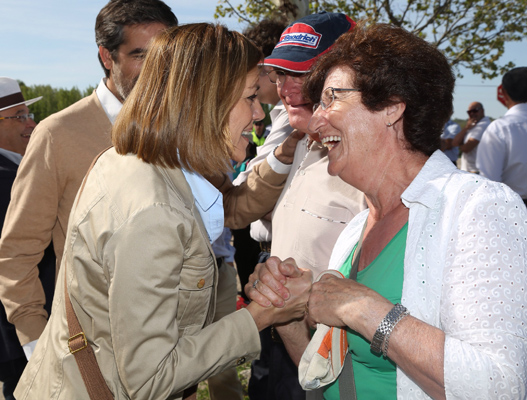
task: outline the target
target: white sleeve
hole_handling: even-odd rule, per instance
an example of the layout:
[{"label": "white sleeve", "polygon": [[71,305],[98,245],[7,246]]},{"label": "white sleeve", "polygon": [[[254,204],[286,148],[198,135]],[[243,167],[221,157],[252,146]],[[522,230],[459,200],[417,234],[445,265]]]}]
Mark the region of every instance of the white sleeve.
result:
[{"label": "white sleeve", "polygon": [[499,138],[499,130],[497,124],[494,123],[489,126],[485,132],[478,147],[476,162],[476,165],[480,172],[480,174],[494,181],[501,182],[506,160],[505,161],[507,151],[505,142]]},{"label": "white sleeve", "polygon": [[441,324],[446,336],[444,352],[444,379],[447,398],[466,399],[525,399],[527,395],[527,313],[525,307],[527,300],[527,213],[522,201],[511,189],[488,181],[475,191],[467,187],[458,198],[456,221],[454,225],[448,247],[442,291]]},{"label": "white sleeve", "polygon": [[[469,132],[467,136],[472,139],[474,139],[480,142],[486,130],[490,123],[490,121],[486,116],[485,118],[479,121]],[[466,144],[466,139],[465,142]]]},{"label": "white sleeve", "polygon": [[254,222],[250,224],[250,235],[252,239],[258,242],[268,242],[272,241],[272,226],[271,221],[263,220],[265,219],[261,219]]},{"label": "white sleeve", "polygon": [[[251,160],[247,166],[246,170],[240,173],[234,181],[233,184],[237,186],[246,181],[250,172],[254,166],[264,161],[273,151],[273,150],[285,140],[293,130],[289,124],[289,120],[286,112],[284,112],[279,114],[277,118],[273,122],[271,131],[262,146],[257,147],[257,156]],[[275,169],[268,159],[272,169],[277,173],[281,173]],[[279,161],[274,158],[278,163]]]}]

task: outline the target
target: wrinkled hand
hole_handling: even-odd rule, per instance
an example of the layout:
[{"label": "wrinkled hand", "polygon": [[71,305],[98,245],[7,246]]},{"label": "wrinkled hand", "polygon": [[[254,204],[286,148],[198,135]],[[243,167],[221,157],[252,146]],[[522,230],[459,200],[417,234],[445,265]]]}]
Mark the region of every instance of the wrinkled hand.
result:
[{"label": "wrinkled hand", "polygon": [[278,146],[274,152],[275,157],[284,164],[292,164],[294,157],[295,150],[298,142],[301,139],[306,135],[302,132],[295,130],[282,142],[282,144]]},{"label": "wrinkled hand", "polygon": [[377,326],[379,319],[383,318],[393,305],[386,299],[371,289],[350,279],[340,279],[330,275],[325,275],[319,281],[314,283],[312,287],[308,303],[308,322],[311,327],[318,323],[322,323],[329,326],[335,326],[339,327],[346,326],[364,335],[370,331],[365,328],[373,326]]},{"label": "wrinkled hand", "polygon": [[309,270],[301,270],[301,275],[287,278],[285,286],[289,291],[290,295],[284,306],[280,308],[274,307],[274,319],[273,324],[280,324],[287,323],[293,320],[304,319],[306,312],[306,305],[308,301],[312,284],[312,272]]},{"label": "wrinkled hand", "polygon": [[276,307],[283,307],[285,303],[290,297],[290,292],[286,286],[288,279],[292,279],[300,277],[307,271],[299,269],[294,259],[288,258],[282,262],[278,257],[270,257],[266,262],[257,265],[254,272],[250,275],[249,280],[245,287],[245,292],[249,298],[264,307],[269,307],[271,304]]},{"label": "wrinkled hand", "polygon": [[[306,307],[312,284],[312,271],[299,269],[293,259],[288,259],[283,262],[276,257],[271,257],[266,263],[258,264],[254,273],[249,277],[249,282],[245,287],[245,291],[252,301],[247,308],[254,317],[258,327],[262,328],[270,325],[287,323],[293,320],[305,318]],[[257,310],[262,307],[266,308]]]}]

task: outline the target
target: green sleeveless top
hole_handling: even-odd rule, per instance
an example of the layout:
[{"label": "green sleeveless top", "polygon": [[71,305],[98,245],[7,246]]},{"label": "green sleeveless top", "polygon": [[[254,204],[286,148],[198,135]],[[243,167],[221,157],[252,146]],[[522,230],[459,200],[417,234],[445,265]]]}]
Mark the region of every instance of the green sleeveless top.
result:
[{"label": "green sleeveless top", "polygon": [[[370,342],[354,331],[348,328],[347,336],[353,363],[353,369],[358,400],[379,399],[396,399],[396,365],[389,359],[385,358],[380,354],[373,353],[370,349]],[[402,293],[404,269],[404,258],[408,225],[407,222],[385,247],[372,263],[357,274],[357,281],[372,289],[395,304],[400,302]],[[325,388],[324,399],[329,400],[340,400],[338,380]],[[352,266],[352,258],[356,247],[340,269],[344,276],[349,277]]]}]

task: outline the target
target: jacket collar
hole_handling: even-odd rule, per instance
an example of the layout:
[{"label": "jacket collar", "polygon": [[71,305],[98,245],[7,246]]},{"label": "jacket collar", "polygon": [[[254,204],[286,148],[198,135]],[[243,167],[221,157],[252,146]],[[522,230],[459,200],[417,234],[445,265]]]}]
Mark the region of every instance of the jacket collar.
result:
[{"label": "jacket collar", "polygon": [[403,203],[410,208],[413,203],[418,203],[428,208],[433,208],[443,189],[446,183],[457,169],[444,153],[437,149],[428,160],[414,179],[401,196]]},{"label": "jacket collar", "polygon": [[194,206],[194,198],[190,187],[181,169],[179,168],[168,168],[158,167],[158,169],[165,178],[165,179],[169,185],[175,192],[182,201],[187,209],[192,210]]},{"label": "jacket collar", "polygon": [[175,193],[182,201],[185,207],[189,210],[196,220],[200,229],[202,235],[211,253],[214,254],[212,247],[208,238],[208,234],[198,209],[195,204],[195,200],[190,187],[181,169],[179,168],[168,168],[158,167],[158,169],[165,178],[169,186],[173,189]]}]

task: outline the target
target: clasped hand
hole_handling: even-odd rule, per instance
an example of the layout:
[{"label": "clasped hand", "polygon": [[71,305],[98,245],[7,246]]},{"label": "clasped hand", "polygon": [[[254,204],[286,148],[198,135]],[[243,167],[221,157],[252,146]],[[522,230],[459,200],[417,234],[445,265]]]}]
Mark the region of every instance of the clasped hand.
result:
[{"label": "clasped hand", "polygon": [[[273,309],[273,324],[282,324],[297,319],[301,319],[304,317],[306,304],[307,304],[312,284],[312,272],[308,270],[299,269],[293,259],[288,259],[283,262],[276,257],[272,257],[264,264],[258,264],[249,279],[249,283],[245,287],[245,291],[251,300],[263,307]],[[274,271],[275,276],[270,272]]]},{"label": "clasped hand", "polygon": [[[311,326],[321,323],[331,326],[347,326],[359,332],[369,333],[372,325],[376,326],[381,319],[392,306],[390,302],[371,289],[350,279],[341,279],[326,273],[319,281],[311,285],[309,292],[309,297],[303,307],[307,318],[307,323]],[[305,279],[309,272],[309,278],[312,279],[311,271],[298,268],[294,259],[290,258],[283,261],[276,257],[271,257],[265,263],[257,265],[254,272],[249,278],[249,282],[245,287],[245,291],[249,298],[264,307],[274,306],[279,309],[283,307],[293,295],[292,289],[300,278]]]}]

